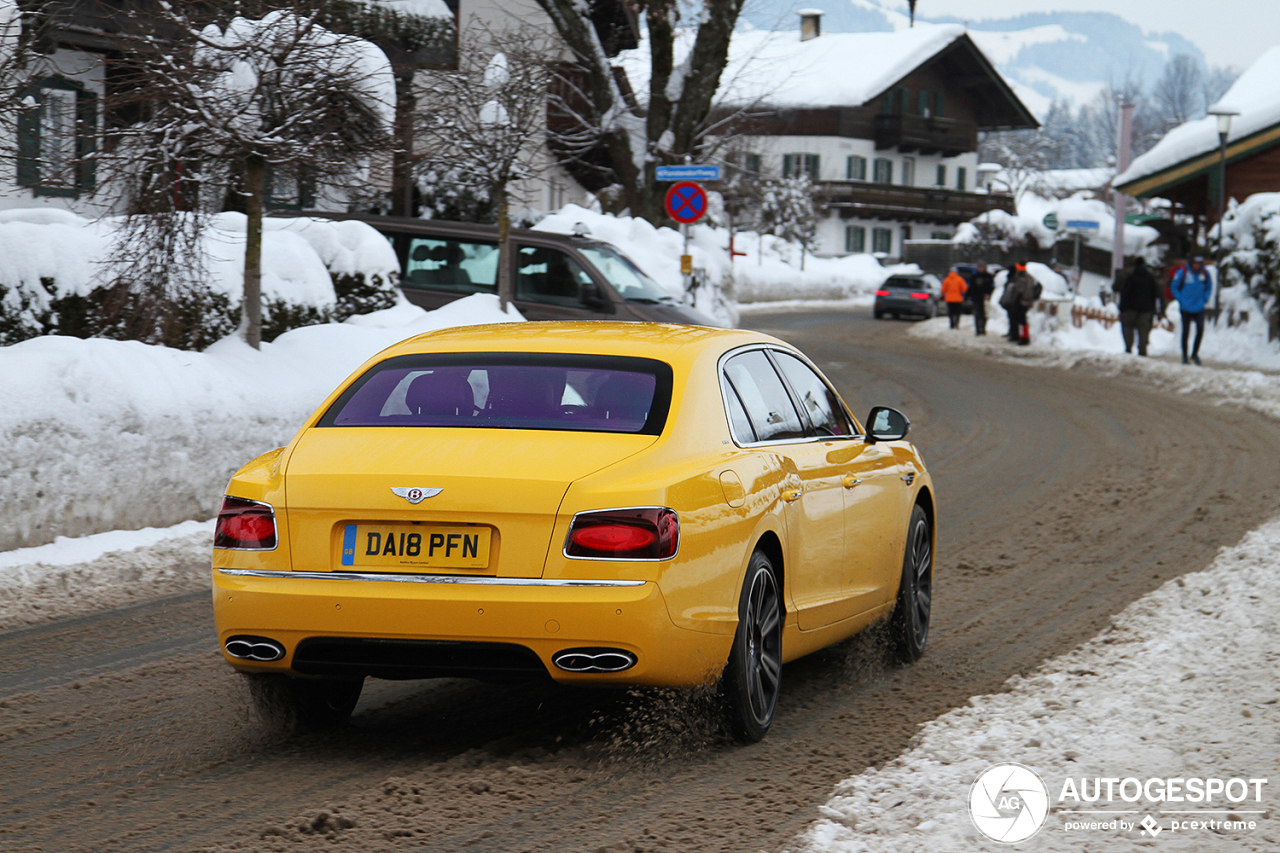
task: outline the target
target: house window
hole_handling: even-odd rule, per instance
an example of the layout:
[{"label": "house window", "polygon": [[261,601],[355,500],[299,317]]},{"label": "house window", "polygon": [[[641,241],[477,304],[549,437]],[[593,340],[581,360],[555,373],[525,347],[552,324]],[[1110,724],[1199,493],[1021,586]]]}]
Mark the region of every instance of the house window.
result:
[{"label": "house window", "polygon": [[933,231],[931,234],[931,240],[950,240],[952,236],[950,233],[943,231]]},{"label": "house window", "polygon": [[927,90],[919,90],[917,98],[917,111],[920,116],[929,117],[932,113],[932,107],[931,103],[932,97],[932,93]]},{"label": "house window", "polygon": [[300,175],[298,171],[281,167],[274,167],[268,164],[265,171],[265,183],[264,206],[270,210],[303,210],[315,207],[313,183],[304,173]]},{"label": "house window", "polygon": [[889,254],[892,249],[892,230],[887,228],[874,228],[872,232],[872,246],[875,253]]},{"label": "house window", "polygon": [[957,167],[956,174],[957,172],[957,177],[956,188],[961,191],[965,191],[967,188],[967,176],[965,167]]},{"label": "house window", "polygon": [[887,114],[900,114],[907,111],[908,91],[903,87],[898,87],[887,92],[882,102],[882,113]]},{"label": "house window", "polygon": [[892,183],[893,166],[892,161],[886,158],[875,158],[873,165],[873,180],[877,183]]},{"label": "house window", "polygon": [[907,186],[914,186],[915,182],[915,159],[911,157],[904,157],[902,165],[902,185]]},{"label": "house window", "polygon": [[759,175],[762,171],[762,158],[760,154],[756,153],[744,153],[742,159],[744,172],[754,175]]},{"label": "house window", "polygon": [[846,176],[846,180],[866,181],[867,161],[865,157],[855,155],[847,157]]},{"label": "house window", "polygon": [[936,176],[935,185],[939,187],[944,187],[946,184],[947,172],[947,168],[945,164],[939,164],[936,168]]},{"label": "house window", "polygon": [[16,175],[18,185],[31,188],[36,195],[75,197],[94,188],[95,172],[91,155],[96,151],[97,133],[97,96],[78,83],[59,77],[48,77],[26,88],[23,101],[26,105],[18,115],[18,153]]},{"label": "house window", "polygon": [[846,226],[845,233],[845,251],[851,253],[864,253],[866,250],[866,229],[861,226]]},{"label": "house window", "polygon": [[819,154],[796,153],[783,155],[783,177],[788,178],[806,174],[811,179],[816,181],[819,177]]}]

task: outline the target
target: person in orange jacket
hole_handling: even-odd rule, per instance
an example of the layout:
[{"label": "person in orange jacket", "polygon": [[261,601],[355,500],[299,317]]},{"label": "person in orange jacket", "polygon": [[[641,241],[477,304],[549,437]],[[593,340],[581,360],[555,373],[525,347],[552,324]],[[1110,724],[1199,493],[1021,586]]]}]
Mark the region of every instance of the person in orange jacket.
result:
[{"label": "person in orange jacket", "polygon": [[964,296],[968,289],[968,283],[954,268],[943,281],[941,287],[944,300],[947,306],[950,328],[955,329],[959,328]]}]

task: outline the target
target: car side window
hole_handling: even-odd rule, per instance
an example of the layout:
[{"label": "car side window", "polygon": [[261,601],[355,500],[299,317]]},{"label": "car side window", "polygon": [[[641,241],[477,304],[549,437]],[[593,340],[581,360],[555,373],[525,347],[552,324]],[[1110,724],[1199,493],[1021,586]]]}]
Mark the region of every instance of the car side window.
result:
[{"label": "car side window", "polygon": [[569,255],[560,250],[539,246],[520,246],[518,253],[518,268],[516,280],[516,299],[573,307],[583,306],[582,285],[592,283],[590,275]]},{"label": "car side window", "polygon": [[728,387],[725,394],[727,410],[733,434],[741,443],[752,443],[756,441],[755,433],[737,392],[732,387]]},{"label": "car side window", "polygon": [[410,240],[403,286],[463,292],[496,292],[496,279],[498,256],[498,247],[494,244],[439,238],[414,238]]},{"label": "car side window", "polygon": [[760,350],[753,350],[734,356],[726,362],[724,370],[732,388],[740,398],[757,440],[761,442],[786,440],[804,437],[805,431],[800,418],[784,385],[765,353]]},{"label": "car side window", "polygon": [[819,436],[850,436],[855,434],[848,416],[835,393],[809,365],[789,353],[778,351],[772,351],[776,361],[807,414],[814,432]]}]

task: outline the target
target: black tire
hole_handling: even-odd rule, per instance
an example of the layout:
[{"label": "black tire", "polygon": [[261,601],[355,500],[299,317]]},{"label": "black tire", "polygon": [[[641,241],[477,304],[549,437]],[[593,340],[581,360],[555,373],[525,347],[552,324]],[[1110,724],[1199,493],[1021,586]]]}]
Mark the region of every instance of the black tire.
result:
[{"label": "black tire", "polygon": [[760,741],[768,731],[773,719],[780,690],[783,611],[781,592],[770,559],[762,552],[756,551],[750,560],[739,602],[739,621],[726,667],[720,683],[720,691],[727,723],[734,737],[740,742],[751,743]]},{"label": "black tire", "polygon": [[911,663],[920,658],[927,642],[930,624],[932,592],[933,544],[931,524],[925,510],[918,504],[912,508],[904,557],[901,583],[896,606],[890,625],[892,650],[895,658],[904,663]]},{"label": "black tire", "polygon": [[873,309],[873,318],[878,320],[883,319],[884,315],[884,311],[877,309]]},{"label": "black tire", "polygon": [[248,674],[249,692],[260,715],[269,722],[291,728],[318,729],[336,726],[349,718],[357,704],[362,691],[363,680],[304,679],[275,674]]}]

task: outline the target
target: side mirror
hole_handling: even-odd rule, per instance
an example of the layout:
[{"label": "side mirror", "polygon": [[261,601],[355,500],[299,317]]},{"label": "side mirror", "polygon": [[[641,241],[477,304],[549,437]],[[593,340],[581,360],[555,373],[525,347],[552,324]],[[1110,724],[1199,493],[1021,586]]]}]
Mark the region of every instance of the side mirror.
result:
[{"label": "side mirror", "polygon": [[878,406],[872,408],[866,420],[867,438],[867,443],[872,444],[881,441],[896,441],[904,439],[910,430],[910,421],[904,414],[895,409],[888,407]]}]

